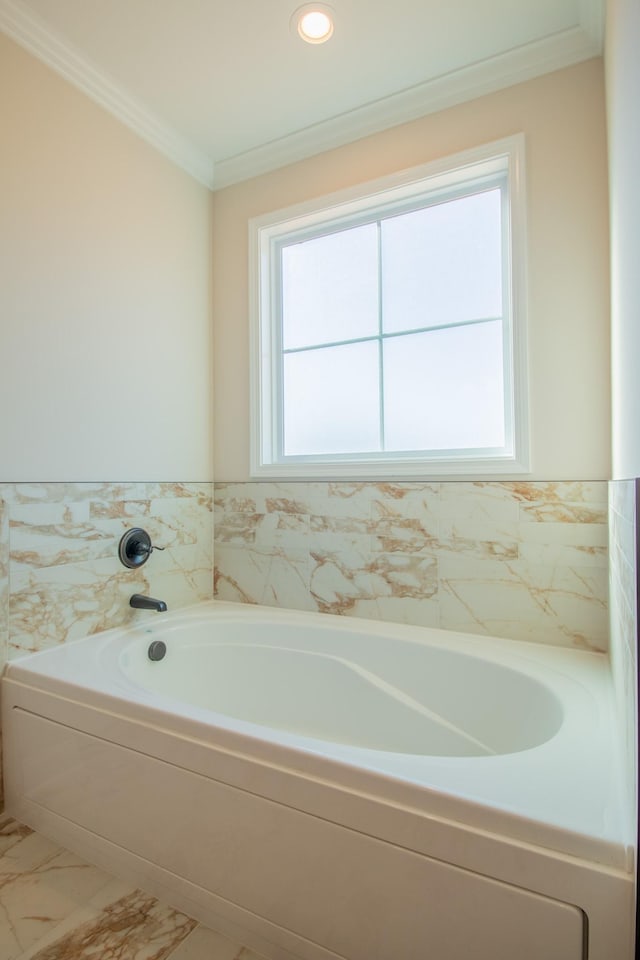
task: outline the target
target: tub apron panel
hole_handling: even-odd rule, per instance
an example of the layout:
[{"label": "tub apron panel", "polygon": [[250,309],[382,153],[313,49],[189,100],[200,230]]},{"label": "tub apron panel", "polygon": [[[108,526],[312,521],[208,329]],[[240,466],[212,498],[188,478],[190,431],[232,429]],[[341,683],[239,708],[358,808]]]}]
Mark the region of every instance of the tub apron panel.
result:
[{"label": "tub apron panel", "polygon": [[[578,908],[442,863],[99,739],[18,710],[19,738],[24,798],[168,870],[286,930],[351,960],[386,960],[393,956],[421,960],[433,950],[440,960],[456,960],[467,955],[490,960],[540,960],[582,960],[584,917]],[[193,832],[198,836],[197,849],[192,842]]]}]

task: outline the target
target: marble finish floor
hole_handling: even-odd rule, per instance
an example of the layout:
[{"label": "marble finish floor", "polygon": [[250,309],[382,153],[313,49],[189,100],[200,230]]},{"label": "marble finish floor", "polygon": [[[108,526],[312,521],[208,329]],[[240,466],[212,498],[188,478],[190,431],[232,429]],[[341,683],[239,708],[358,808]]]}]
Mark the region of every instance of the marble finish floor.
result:
[{"label": "marble finish floor", "polygon": [[4,960],[262,960],[257,954],[211,930],[142,892],[87,863],[7,816],[0,814],[0,957]]}]

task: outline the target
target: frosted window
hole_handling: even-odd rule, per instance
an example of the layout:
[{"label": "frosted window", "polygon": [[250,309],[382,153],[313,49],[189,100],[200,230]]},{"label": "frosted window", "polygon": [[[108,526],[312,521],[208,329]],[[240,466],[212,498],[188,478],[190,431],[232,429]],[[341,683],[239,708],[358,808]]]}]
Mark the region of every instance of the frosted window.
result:
[{"label": "frosted window", "polygon": [[284,454],[288,456],[371,451],[380,449],[379,408],[379,349],[377,340],[367,342],[292,353],[284,355]]},{"label": "frosted window", "polygon": [[357,339],[376,334],[378,327],[378,250],[377,225],[372,223],[284,247],[282,251],[282,295],[283,349],[293,349],[311,345]]},{"label": "frosted window", "polygon": [[251,475],[258,478],[361,478],[523,473],[529,471],[529,439],[526,338],[524,136],[518,135],[323,197],[260,215],[250,222],[251,334]]},{"label": "frosted window", "polygon": [[381,229],[382,261],[383,328],[386,333],[437,326],[502,315],[501,193],[497,188],[486,192],[449,201],[382,221]]},{"label": "frosted window", "polygon": [[433,449],[500,448],[505,442],[501,324],[497,321],[391,338],[384,342],[385,445],[387,449],[395,451]]}]

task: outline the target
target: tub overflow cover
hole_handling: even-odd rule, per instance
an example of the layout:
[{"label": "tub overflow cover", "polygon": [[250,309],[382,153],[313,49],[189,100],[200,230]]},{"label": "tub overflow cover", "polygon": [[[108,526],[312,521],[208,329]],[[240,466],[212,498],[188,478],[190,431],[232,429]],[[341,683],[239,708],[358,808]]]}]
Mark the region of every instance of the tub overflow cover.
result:
[{"label": "tub overflow cover", "polygon": [[166,653],[166,644],[160,640],[155,640],[150,645],[148,649],[148,656],[151,661],[158,661],[163,659]]}]

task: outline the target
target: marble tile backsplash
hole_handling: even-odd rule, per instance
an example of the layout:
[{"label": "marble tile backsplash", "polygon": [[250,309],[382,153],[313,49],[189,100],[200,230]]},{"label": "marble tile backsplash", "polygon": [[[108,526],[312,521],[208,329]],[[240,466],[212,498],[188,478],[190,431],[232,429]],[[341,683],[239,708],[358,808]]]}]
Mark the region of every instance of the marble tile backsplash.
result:
[{"label": "marble tile backsplash", "polygon": [[8,505],[2,500],[0,492],[0,674],[7,653],[8,643],[9,601],[9,520]]},{"label": "marble tile backsplash", "polygon": [[607,482],[486,482],[363,482],[219,483],[215,485],[215,595],[222,599],[339,613],[603,651],[608,643]]},{"label": "marble tile backsplash", "polygon": [[[0,483],[0,669],[6,659],[132,621],[150,613],[132,610],[128,603],[130,595],[138,591],[164,599],[170,608],[212,598],[213,533],[212,483],[153,483]],[[153,543],[166,548],[153,554],[147,564],[136,570],[126,569],[119,561],[116,548],[124,531],[136,525],[149,530]]]},{"label": "marble tile backsplash", "polygon": [[[637,575],[636,527],[637,521],[636,480],[620,480],[609,483],[610,591],[611,625],[610,656],[618,710],[618,727],[622,751],[623,769],[628,772],[627,788],[632,799],[636,793],[637,695]],[[635,811],[637,803],[631,802],[630,807]]]}]

